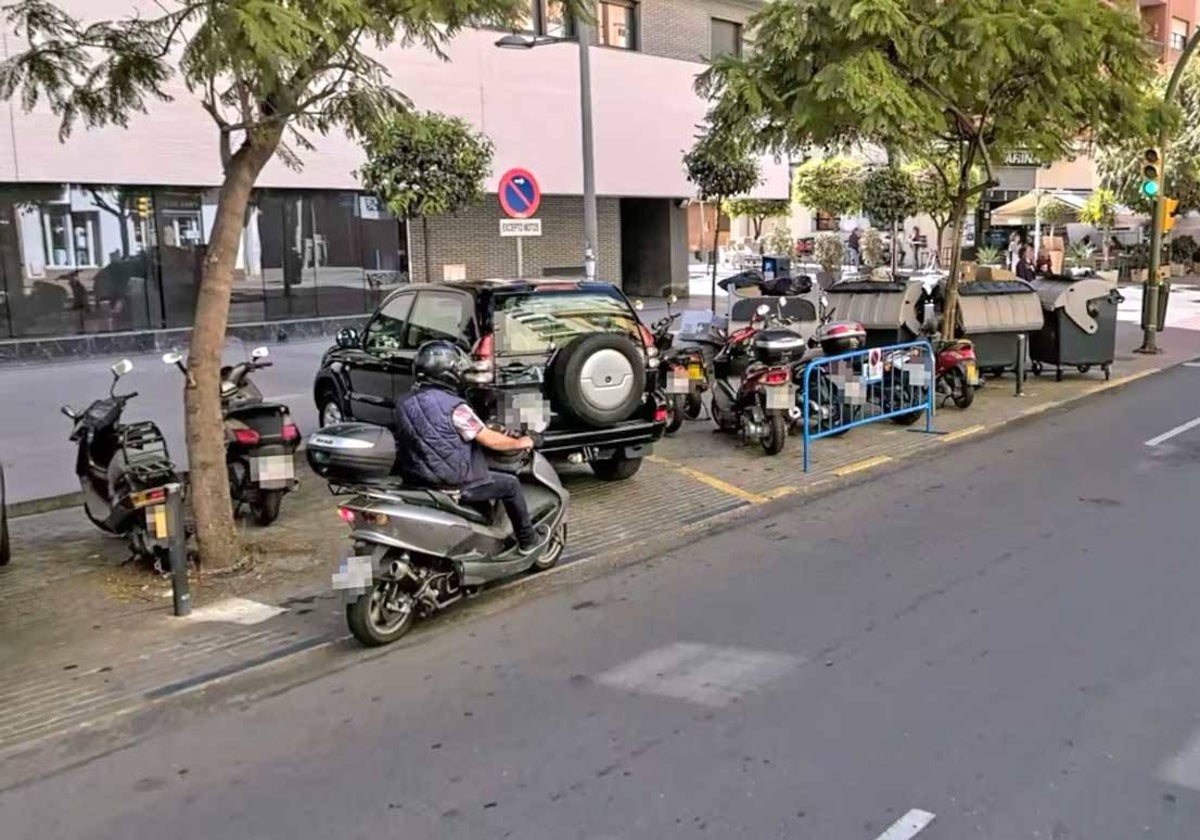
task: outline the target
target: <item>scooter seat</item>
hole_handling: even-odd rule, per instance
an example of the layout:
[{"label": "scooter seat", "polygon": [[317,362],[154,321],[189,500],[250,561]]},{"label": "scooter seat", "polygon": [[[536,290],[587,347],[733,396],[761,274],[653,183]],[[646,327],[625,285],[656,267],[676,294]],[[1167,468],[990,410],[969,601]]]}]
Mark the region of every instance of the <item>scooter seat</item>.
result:
[{"label": "scooter seat", "polygon": [[442,491],[431,489],[417,489],[410,488],[393,491],[393,495],[409,503],[420,506],[431,507],[459,516],[478,524],[488,524],[488,518],[485,514],[478,510],[455,501],[450,495]]}]

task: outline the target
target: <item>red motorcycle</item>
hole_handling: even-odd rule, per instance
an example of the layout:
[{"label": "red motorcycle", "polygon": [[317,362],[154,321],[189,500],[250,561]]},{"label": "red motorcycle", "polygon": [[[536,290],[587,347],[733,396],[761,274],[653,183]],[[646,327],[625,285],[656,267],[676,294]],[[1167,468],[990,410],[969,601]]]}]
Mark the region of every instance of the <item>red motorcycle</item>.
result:
[{"label": "red motorcycle", "polygon": [[976,388],[981,385],[973,343],[968,339],[954,339],[935,341],[936,373],[936,392],[943,404],[950,399],[958,409],[966,409],[972,404]]},{"label": "red motorcycle", "polygon": [[801,412],[795,405],[792,368],[805,352],[806,342],[792,330],[774,326],[767,318],[769,306],[760,306],[751,324],[731,334],[713,360],[712,412],[714,420],[722,430],[738,433],[745,442],[758,441],[767,455],[776,455],[784,449],[789,429]]}]

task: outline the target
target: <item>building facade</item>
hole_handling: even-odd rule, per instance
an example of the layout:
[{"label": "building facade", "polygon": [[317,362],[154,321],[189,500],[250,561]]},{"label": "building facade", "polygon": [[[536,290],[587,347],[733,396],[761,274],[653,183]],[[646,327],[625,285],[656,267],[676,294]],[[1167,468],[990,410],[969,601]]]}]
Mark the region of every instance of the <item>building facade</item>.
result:
[{"label": "building facade", "polygon": [[[299,171],[273,160],[262,173],[247,217],[236,269],[230,324],[257,324],[361,316],[392,288],[405,282],[516,275],[516,243],[499,235],[498,177],[511,166],[529,169],[541,184],[543,236],[524,240],[522,266],[527,276],[581,272],[583,247],[578,54],[574,42],[522,50],[498,50],[496,30],[465,30],[447,46],[448,62],[420,49],[389,47],[381,55],[395,85],[419,107],[461,116],[489,137],[497,148],[486,201],[455,216],[408,223],[394,218],[361,189],[354,173],[363,161],[358,146],[339,133],[310,138],[317,148],[303,153]],[[191,321],[203,252],[215,217],[220,171],[215,127],[194,98],[175,80],[173,101],[155,104],[125,129],[78,130],[60,144],[57,118],[45,110],[26,114],[15,104],[0,115],[0,223],[0,342],[187,328]],[[706,109],[693,90],[694,79],[713,54],[742,49],[742,26],[758,4],[752,0],[598,0],[591,56],[596,175],[600,228],[598,275],[643,296],[687,287],[687,201],[694,193],[681,163]],[[63,7],[87,21],[125,16],[140,6],[153,13],[153,0],[62,0]],[[765,160],[761,195],[787,196],[787,166]],[[549,34],[570,34],[553,0],[542,0]],[[10,35],[4,48],[9,55],[21,48]]]}]

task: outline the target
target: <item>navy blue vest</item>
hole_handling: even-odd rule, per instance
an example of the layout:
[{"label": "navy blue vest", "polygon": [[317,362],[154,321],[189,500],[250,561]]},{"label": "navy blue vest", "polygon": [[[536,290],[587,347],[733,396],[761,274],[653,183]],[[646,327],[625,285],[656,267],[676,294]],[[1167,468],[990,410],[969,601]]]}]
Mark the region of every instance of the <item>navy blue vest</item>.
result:
[{"label": "navy blue vest", "polygon": [[459,395],[437,387],[420,386],[398,401],[395,414],[399,461],[404,479],[430,487],[445,488],[466,488],[490,482],[490,473],[482,448],[472,442],[464,441],[452,423],[452,413],[457,406],[465,402]]}]

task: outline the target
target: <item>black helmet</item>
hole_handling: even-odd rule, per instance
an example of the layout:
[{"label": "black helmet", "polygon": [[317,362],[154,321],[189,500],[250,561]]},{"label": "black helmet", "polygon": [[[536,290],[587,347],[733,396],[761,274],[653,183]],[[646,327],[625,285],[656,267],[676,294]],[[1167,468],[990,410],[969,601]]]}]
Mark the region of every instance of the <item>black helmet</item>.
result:
[{"label": "black helmet", "polygon": [[442,340],[433,340],[422,344],[419,348],[414,361],[414,374],[418,383],[429,383],[457,390],[461,385],[463,373],[467,370],[470,364],[470,359],[462,349],[450,341]]}]

